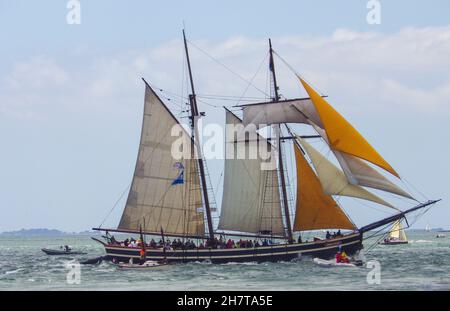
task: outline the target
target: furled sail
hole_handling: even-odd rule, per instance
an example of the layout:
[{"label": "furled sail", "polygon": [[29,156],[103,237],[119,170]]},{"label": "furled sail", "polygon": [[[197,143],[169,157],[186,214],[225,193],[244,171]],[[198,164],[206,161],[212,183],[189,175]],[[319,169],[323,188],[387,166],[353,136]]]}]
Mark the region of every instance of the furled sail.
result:
[{"label": "furled sail", "polygon": [[294,224],[294,231],[322,229],[348,229],[353,230],[357,228],[336,203],[332,197],[324,193],[319,180],[310,166],[307,162],[298,146],[294,144],[295,155],[297,171],[297,191],[296,212]]},{"label": "furled sail", "polygon": [[301,82],[314,104],[323,126],[316,122],[319,126],[325,129],[331,148],[366,160],[384,169],[394,175],[400,177],[397,173],[366,140],[348,121],[344,118],[321,96],[307,83],[303,79],[299,77]]},{"label": "furled sail", "polygon": [[306,98],[307,99],[297,99],[280,101],[276,101],[252,104],[247,105],[243,105],[243,124],[247,126],[249,124],[255,124],[257,128],[268,125],[286,123],[307,123],[307,118],[311,119],[314,123],[321,125],[321,121],[316,112],[314,105],[310,99]]},{"label": "furled sail", "polygon": [[390,231],[389,236],[391,238],[398,239],[403,241],[407,241],[406,235],[403,228],[401,224],[401,220],[397,220],[393,225]]},{"label": "furled sail", "polygon": [[[141,224],[144,231],[153,232],[160,232],[161,228],[168,234],[204,235],[204,220],[202,208],[202,199],[201,190],[197,167],[196,159],[184,159],[178,160],[173,158],[171,153],[172,145],[179,137],[171,136],[171,129],[179,123],[155,93],[146,83],[143,123],[137,161],[131,187],[125,208],[118,227],[125,230],[138,230]],[[188,135],[184,130],[188,143],[192,143]]]},{"label": "furled sail", "polygon": [[[411,199],[415,200],[411,195],[393,183],[369,165],[363,160],[354,156],[335,150],[331,149],[339,163],[345,174],[349,183],[354,185],[358,185],[372,188],[396,194]],[[325,141],[329,145],[328,139],[324,130],[311,121],[310,123],[316,131]]]},{"label": "furled sail", "polygon": [[299,137],[295,138],[306,151],[310,158],[316,171],[324,192],[329,195],[338,195],[359,198],[371,201],[393,208],[393,206],[379,197],[359,186],[350,184],[342,171],[331,162],[308,143]]},{"label": "furled sail", "polygon": [[[226,137],[226,155],[230,153],[229,148],[234,148],[231,151],[232,158],[225,159],[224,181],[224,185],[221,212],[219,225],[219,229],[225,230],[256,233],[266,233],[270,232],[275,235],[285,235],[283,224],[277,172],[276,168],[269,170],[262,170],[261,165],[264,161],[259,157],[252,159],[248,157],[238,157],[239,148],[246,149],[254,148],[257,143],[253,141],[248,141],[238,138],[244,136],[238,131],[234,137]],[[241,125],[242,121],[227,109],[226,114],[226,125]],[[267,149],[272,147],[263,137],[259,136],[265,143]],[[239,129],[243,130],[243,126]]]}]

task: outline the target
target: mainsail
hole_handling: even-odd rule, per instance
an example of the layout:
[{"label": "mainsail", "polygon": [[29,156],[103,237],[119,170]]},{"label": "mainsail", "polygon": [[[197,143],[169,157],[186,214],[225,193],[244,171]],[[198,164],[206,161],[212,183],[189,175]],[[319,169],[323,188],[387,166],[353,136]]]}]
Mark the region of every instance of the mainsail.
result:
[{"label": "mainsail", "polygon": [[319,180],[306,160],[297,144],[294,144],[295,155],[297,170],[297,191],[296,212],[294,226],[294,231],[322,229],[348,229],[353,230],[357,228],[337,204],[331,196],[324,193]]},{"label": "mainsail", "polygon": [[[204,235],[204,220],[202,208],[202,197],[196,159],[174,159],[171,153],[172,144],[180,137],[171,136],[172,127],[179,125],[177,120],[155,93],[150,86],[146,84],[145,96],[144,113],[139,151],[132,183],[125,208],[119,224],[118,229],[139,231],[140,225],[145,232],[158,232],[162,229],[166,234]],[[184,136],[190,137],[184,130]]]},{"label": "mainsail", "polygon": [[[249,150],[258,144],[254,141],[246,141],[245,136],[238,132],[234,137],[226,137],[226,152],[227,156],[229,152],[228,148],[233,148],[231,154],[232,158],[225,160],[224,181],[224,186],[220,219],[219,225],[219,229],[225,230],[256,233],[270,233],[276,235],[285,235],[281,211],[281,205],[277,172],[276,168],[268,170],[262,170],[263,161],[259,155],[256,159],[252,159],[247,156],[240,158],[238,157],[239,150]],[[231,112],[226,110],[226,125],[242,125],[242,121]],[[257,137],[264,142],[262,145],[270,150],[271,146],[262,136]],[[235,128],[243,130],[243,126]]]},{"label": "mainsail", "polygon": [[348,121],[344,118],[321,96],[307,83],[300,77],[299,78],[303,86],[309,95],[320,117],[322,123],[327,135],[329,144],[331,148],[366,160],[384,169],[394,175],[399,177],[398,173],[381,156],[366,140]]},{"label": "mainsail", "polygon": [[359,186],[350,184],[347,180],[343,172],[324,156],[308,143],[299,137],[295,138],[306,151],[310,158],[316,171],[324,192],[329,195],[337,195],[354,197],[371,201],[393,208],[393,206],[379,197]]}]

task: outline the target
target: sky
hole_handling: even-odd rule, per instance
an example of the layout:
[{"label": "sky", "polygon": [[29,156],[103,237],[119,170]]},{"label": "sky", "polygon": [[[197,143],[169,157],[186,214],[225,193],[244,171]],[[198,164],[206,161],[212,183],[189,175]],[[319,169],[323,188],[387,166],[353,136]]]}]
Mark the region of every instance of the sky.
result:
[{"label": "sky", "polygon": [[[447,141],[450,131],[450,2],[437,0],[428,2],[411,0],[381,1],[381,24],[368,24],[367,0],[331,1],[132,1],[81,1],[81,24],[67,24],[68,0],[10,1],[0,0],[0,198],[0,231],[42,227],[71,231],[87,230],[100,224],[130,184],[135,162],[141,124],[144,89],[141,77],[167,92],[162,95],[172,100],[167,105],[176,112],[181,110],[178,96],[186,91],[181,30],[184,22],[188,35],[196,89],[199,94],[224,94],[241,97],[251,79],[261,90],[267,90],[267,39],[271,38],[276,52],[321,91],[329,96],[328,101],[357,128],[402,176],[404,186],[413,191],[419,199],[434,198],[443,200],[413,225],[418,229],[426,226],[450,228],[449,188],[450,164],[450,145]],[[287,98],[306,95],[281,59],[276,59],[281,93]],[[387,215],[379,208],[369,209],[351,200],[347,211],[359,226]],[[224,122],[223,105],[235,106],[236,102],[210,102],[208,106],[200,101],[200,107],[207,115],[205,122]],[[220,207],[220,179],[223,163],[211,160],[209,167]],[[120,199],[104,224],[111,227],[116,226],[124,204]],[[254,88],[250,87],[245,96],[265,97]]]}]

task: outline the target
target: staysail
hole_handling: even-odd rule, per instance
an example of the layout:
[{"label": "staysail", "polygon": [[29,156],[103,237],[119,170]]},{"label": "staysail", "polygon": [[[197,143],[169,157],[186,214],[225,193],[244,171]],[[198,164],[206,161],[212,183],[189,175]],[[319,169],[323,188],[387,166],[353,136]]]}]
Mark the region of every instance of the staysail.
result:
[{"label": "staysail", "polygon": [[329,195],[337,195],[354,197],[371,201],[393,208],[393,206],[384,200],[363,188],[359,186],[350,184],[342,171],[331,162],[308,143],[299,137],[295,137],[299,144],[303,147],[310,158],[316,171],[324,192]]},{"label": "staysail", "polygon": [[[227,158],[225,159],[224,184],[219,229],[224,230],[257,233],[270,233],[276,235],[285,235],[281,211],[281,205],[277,172],[276,167],[273,169],[262,169],[263,160],[259,157],[251,159],[247,156],[241,157],[238,156],[239,150],[249,150],[256,147],[257,143],[254,141],[247,141],[241,138],[246,136],[238,132],[232,137],[226,137],[226,149]],[[241,125],[241,127],[236,127],[237,131],[243,130],[242,121],[231,112],[226,110],[226,125]],[[264,141],[263,148],[271,148],[271,146],[262,136],[258,138]],[[230,152],[229,148],[233,148],[230,159]]]},{"label": "staysail", "polygon": [[[171,152],[173,144],[179,137],[170,135],[173,127],[179,125],[177,120],[155,93],[150,86],[146,83],[143,123],[137,161],[131,187],[125,208],[119,224],[118,229],[139,231],[140,225],[145,232],[158,232],[162,229],[167,234],[204,235],[204,220],[202,206],[202,196],[196,160],[189,157],[181,159],[174,159]],[[190,142],[189,135],[184,130],[183,132],[189,144]]]},{"label": "staysail", "polygon": [[324,193],[319,180],[312,169],[307,162],[297,144],[294,144],[294,148],[297,171],[297,191],[296,212],[294,224],[294,231],[322,229],[346,229],[353,230],[357,228],[337,204],[331,196]]},{"label": "staysail", "polygon": [[[396,185],[369,165],[363,160],[354,156],[335,150],[331,149],[339,163],[345,174],[349,183],[354,185],[358,185],[372,188],[396,194],[411,199],[415,200],[411,195]],[[328,139],[324,130],[315,124],[310,120],[308,120],[316,131],[323,139],[329,145]]]},{"label": "staysail", "polygon": [[358,131],[344,118],[321,96],[307,83],[302,78],[298,77],[311,99],[320,117],[322,123],[327,135],[329,143],[331,148],[366,160],[386,170],[395,176],[399,177],[398,173],[394,170],[388,162],[382,158],[380,154],[374,149]]}]

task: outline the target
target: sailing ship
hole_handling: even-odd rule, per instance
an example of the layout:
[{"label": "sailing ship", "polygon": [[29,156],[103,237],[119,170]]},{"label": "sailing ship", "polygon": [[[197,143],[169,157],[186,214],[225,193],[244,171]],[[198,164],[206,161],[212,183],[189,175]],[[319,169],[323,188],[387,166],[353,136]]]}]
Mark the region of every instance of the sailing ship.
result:
[{"label": "sailing ship", "polygon": [[[139,234],[141,228],[144,235],[161,236],[183,239],[196,239],[206,246],[184,249],[167,249],[163,247],[145,247],[145,257],[149,260],[159,261],[164,258],[169,262],[207,261],[214,263],[260,261],[283,261],[308,256],[326,259],[333,258],[339,248],[350,255],[355,254],[363,248],[363,234],[404,218],[407,214],[433,204],[439,200],[432,200],[419,203],[403,212],[365,188],[373,188],[410,199],[414,198],[375,169],[375,167],[383,169],[396,178],[401,178],[387,161],[369,144],[363,136],[299,75],[297,77],[309,96],[305,98],[281,99],[278,86],[272,45],[269,38],[269,67],[273,97],[269,101],[240,105],[243,117],[239,117],[225,108],[226,123],[245,127],[253,124],[257,128],[270,127],[276,137],[265,137],[257,133],[256,141],[276,159],[275,164],[262,168],[269,160],[260,158],[252,159],[233,157],[225,159],[222,203],[217,229],[213,221],[212,214],[215,210],[208,184],[206,163],[200,146],[198,120],[204,114],[199,112],[186,36],[183,30],[184,47],[189,78],[190,90],[188,107],[189,113],[190,129],[184,131],[191,154],[180,159],[173,158],[171,148],[178,138],[170,135],[172,128],[181,124],[152,86],[143,79],[145,86],[144,113],[138,155],[131,185],[125,207],[117,228],[92,228],[101,231]],[[358,228],[337,202],[335,196],[347,196],[375,202],[396,210],[394,215]],[[140,247],[127,247],[108,239],[101,242],[109,259],[123,262],[140,258]],[[292,170],[296,177],[296,201],[290,207],[288,197],[287,172],[288,168],[282,144],[291,141],[296,164]],[[226,136],[226,153],[236,154],[236,146],[252,149],[254,139],[247,139],[245,133],[238,131],[232,135]],[[304,241],[295,238],[305,231],[340,229],[346,232],[329,238]],[[218,238],[249,238],[262,241],[261,246],[222,248]],[[328,145],[341,168],[335,165],[306,141],[311,137],[321,140]],[[305,124],[316,131],[317,135],[298,135],[289,124]]]},{"label": "sailing ship", "polygon": [[388,245],[392,245],[407,244],[408,242],[407,238],[401,223],[401,220],[396,220],[398,221],[395,221],[391,228],[387,237],[379,244]]}]

